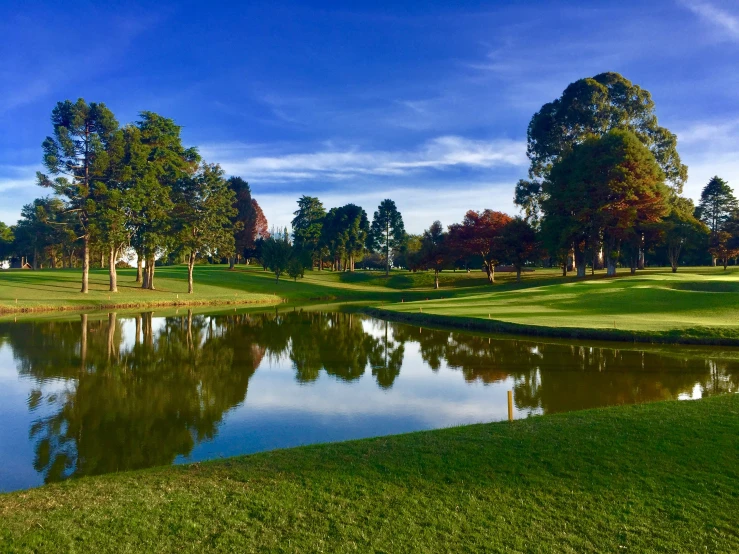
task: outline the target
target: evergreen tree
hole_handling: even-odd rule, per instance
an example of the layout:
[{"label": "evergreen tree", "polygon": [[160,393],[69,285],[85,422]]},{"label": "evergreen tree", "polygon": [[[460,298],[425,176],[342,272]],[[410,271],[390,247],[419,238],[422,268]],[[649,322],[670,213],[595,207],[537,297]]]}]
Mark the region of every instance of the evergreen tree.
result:
[{"label": "evergreen tree", "polygon": [[326,211],[318,198],[302,195],[298,201],[298,209],[293,213],[294,217],[291,223],[293,231],[293,239],[294,247],[300,252],[304,252],[310,257],[311,263],[311,268],[317,261],[319,270],[322,270],[322,264],[320,258],[320,247],[324,218],[326,215]]},{"label": "evergreen tree", "polygon": [[193,294],[193,271],[196,258],[200,256],[210,256],[216,258],[233,255],[234,245],[233,219],[237,214],[237,210],[234,206],[235,194],[224,177],[224,173],[220,166],[203,163],[200,170],[196,175],[183,178],[176,183],[173,192],[175,205],[173,213],[173,226],[176,233],[178,247],[187,254],[188,264],[188,293]]},{"label": "evergreen tree", "polygon": [[102,103],[87,103],[81,98],[74,102],[68,100],[58,103],[52,112],[53,135],[47,137],[43,142],[44,164],[50,175],[38,172],[37,176],[39,185],[53,189],[56,194],[66,198],[68,210],[76,214],[79,222],[80,236],[83,243],[83,268],[81,292],[86,294],[89,289],[90,242],[91,228],[96,208],[96,188],[110,179],[110,171],[114,161],[110,158],[114,143],[119,137],[118,124],[112,112]]},{"label": "evergreen tree", "polygon": [[385,260],[386,275],[389,275],[391,259],[391,255],[393,251],[402,247],[405,236],[405,231],[402,217],[393,201],[389,199],[383,200],[374,214],[371,229],[368,237],[373,250],[382,252]]},{"label": "evergreen tree", "polygon": [[737,200],[730,186],[722,179],[715,175],[702,190],[700,201],[697,210],[697,215],[709,228],[713,237],[720,232],[729,220],[732,214],[738,207]]}]

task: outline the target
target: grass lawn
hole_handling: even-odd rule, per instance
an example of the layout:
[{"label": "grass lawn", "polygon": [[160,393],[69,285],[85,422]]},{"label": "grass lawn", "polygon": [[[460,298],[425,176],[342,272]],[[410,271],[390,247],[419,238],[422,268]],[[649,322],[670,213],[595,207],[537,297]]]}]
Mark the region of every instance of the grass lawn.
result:
[{"label": "grass lawn", "polygon": [[0,546],[7,552],[230,552],[266,551],[397,552],[527,551],[568,552],[739,552],[739,394],[696,401],[645,404],[530,418],[519,421],[477,425],[366,440],[297,448],[211,462],[87,478],[0,496]]},{"label": "grass lawn", "polygon": [[33,310],[160,307],[165,305],[254,303],[261,305],[286,301],[294,303],[340,302],[380,308],[383,314],[420,323],[462,325],[497,331],[545,334],[568,337],[676,342],[711,342],[739,345],[739,268],[684,268],[676,275],[665,269],[641,271],[634,277],[625,272],[617,279],[606,279],[602,273],[580,280],[570,276],[563,279],[558,270],[542,270],[526,273],[520,284],[511,273],[497,275],[495,286],[487,285],[483,272],[442,272],[440,290],[433,290],[433,273],[394,271],[387,277],[376,271],[354,273],[306,271],[305,278],[296,282],[285,278],[276,283],[273,274],[256,267],[238,266],[234,272],[223,266],[197,266],[195,270],[195,294],[186,295],[186,266],[157,268],[156,291],[141,290],[134,281],[135,270],[121,270],[119,278],[119,294],[107,293],[107,271],[98,269],[91,272],[91,292],[85,296],[78,292],[79,270],[4,271],[0,273],[0,314]]},{"label": "grass lawn", "polygon": [[[385,306],[386,310],[420,322],[469,324],[483,328],[492,320],[490,327],[495,328],[498,321],[513,325],[497,327],[501,330],[526,332],[532,326],[556,335],[577,335],[578,331],[601,330],[593,338],[641,338],[649,336],[666,340],[713,339],[731,341],[739,341],[739,269],[724,271],[720,268],[692,268],[675,274],[665,271],[648,270],[633,276],[626,275],[615,279],[553,280],[539,285],[515,288],[507,287],[450,298]],[[589,336],[582,331],[579,336]]]},{"label": "grass lawn", "polygon": [[[358,272],[354,274],[324,271],[307,271],[304,279],[294,282],[284,277],[276,284],[273,274],[253,266],[239,266],[232,272],[222,265],[197,265],[194,271],[195,291],[193,295],[187,295],[187,266],[157,267],[155,281],[156,291],[143,290],[135,282],[135,269],[118,270],[118,293],[108,293],[108,274],[106,269],[92,269],[90,275],[90,291],[86,296],[79,293],[81,270],[22,270],[0,271],[0,312],[39,311],[43,310],[145,307],[168,305],[235,303],[274,303],[283,300],[302,302],[323,300],[342,301],[397,301],[449,295],[447,291],[433,291],[433,274],[394,271],[388,279],[380,272]],[[468,273],[462,272],[449,272],[444,275],[444,283],[459,293],[485,289],[482,271]],[[539,283],[548,281],[557,272],[544,270],[538,273],[532,283]],[[500,282],[512,281],[512,276],[507,274]]]}]

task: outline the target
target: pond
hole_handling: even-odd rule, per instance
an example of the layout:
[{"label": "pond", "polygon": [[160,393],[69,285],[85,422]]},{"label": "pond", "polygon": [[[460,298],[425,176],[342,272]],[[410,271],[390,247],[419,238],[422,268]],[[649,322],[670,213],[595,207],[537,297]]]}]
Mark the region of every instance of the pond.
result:
[{"label": "pond", "polygon": [[79,476],[203,460],[312,443],[334,441],[507,419],[507,390],[514,393],[515,417],[654,400],[692,398],[734,391],[739,383],[739,354],[736,350],[646,346],[526,339],[423,328],[383,321],[355,313],[309,311],[280,307],[281,311],[196,314],[188,311],[129,314],[87,314],[40,321],[0,322],[0,492],[19,489]]}]

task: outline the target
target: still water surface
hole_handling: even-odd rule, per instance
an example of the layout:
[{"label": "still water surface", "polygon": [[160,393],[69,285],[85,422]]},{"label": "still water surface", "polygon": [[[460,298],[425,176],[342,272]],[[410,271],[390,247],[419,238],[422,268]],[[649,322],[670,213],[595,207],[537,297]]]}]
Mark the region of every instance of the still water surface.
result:
[{"label": "still water surface", "polygon": [[675,347],[653,348],[622,344],[573,343],[487,336],[414,327],[343,312],[303,312],[298,310],[279,313],[180,314],[93,314],[60,320],[0,324],[0,491],[25,488],[72,477],[215,458],[317,442],[335,441],[507,418],[507,390],[514,390],[515,417],[635,402],[696,397],[738,390],[739,356],[736,351]]}]

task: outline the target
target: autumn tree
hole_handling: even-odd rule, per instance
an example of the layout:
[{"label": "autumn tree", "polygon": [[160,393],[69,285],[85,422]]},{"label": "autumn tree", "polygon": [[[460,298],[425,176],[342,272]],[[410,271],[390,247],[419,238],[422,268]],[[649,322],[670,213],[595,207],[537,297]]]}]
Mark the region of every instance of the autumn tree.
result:
[{"label": "autumn tree", "polygon": [[537,257],[539,252],[539,243],[536,231],[531,224],[521,217],[515,217],[502,228],[500,234],[500,247],[506,260],[510,262],[516,270],[517,281],[520,282],[522,269],[525,263],[531,261]]},{"label": "autumn tree", "polygon": [[203,163],[197,174],[179,179],[175,184],[173,192],[174,206],[173,217],[178,247],[186,253],[188,258],[188,293],[193,294],[193,271],[196,258],[200,256],[225,257],[234,255],[234,226],[242,222],[234,223],[233,219],[238,213],[235,203],[235,193],[224,177],[224,173],[220,166]]},{"label": "autumn tree", "polygon": [[83,248],[83,260],[81,293],[87,293],[89,289],[90,243],[90,228],[96,207],[95,188],[100,183],[104,183],[109,179],[112,162],[110,150],[119,137],[118,124],[112,112],[102,103],[87,103],[81,98],[74,102],[68,100],[57,103],[52,113],[53,134],[43,141],[43,162],[50,175],[37,173],[38,184],[52,189],[57,194],[66,199],[67,209],[77,215]]},{"label": "autumn tree", "polygon": [[380,204],[374,214],[369,236],[369,240],[373,250],[382,252],[385,260],[386,275],[389,275],[391,259],[391,253],[403,245],[405,234],[403,219],[394,202],[389,199],[385,199]]},{"label": "autumn tree", "polygon": [[495,266],[500,263],[501,250],[499,246],[501,229],[512,220],[507,214],[493,210],[487,209],[481,212],[471,210],[466,213],[461,224],[454,224],[449,227],[449,239],[453,249],[459,252],[464,252],[468,255],[476,255],[480,257],[489,282],[493,285],[495,274]]},{"label": "autumn tree", "polygon": [[581,233],[584,240],[593,240],[596,236],[602,241],[606,256],[608,275],[615,275],[617,262],[622,243],[641,233],[643,226],[658,222],[668,211],[667,202],[668,190],[664,184],[664,175],[649,149],[630,131],[614,130],[599,138],[594,137],[575,147],[572,152],[554,165],[543,189],[546,195],[542,206],[545,221],[551,215],[573,232]]}]

